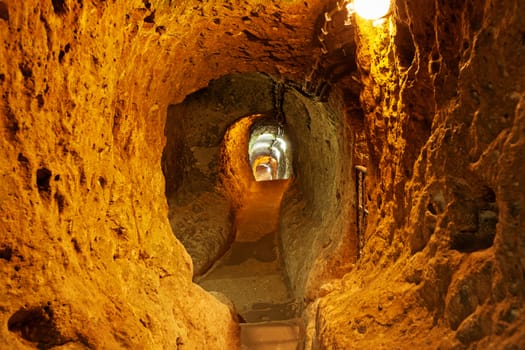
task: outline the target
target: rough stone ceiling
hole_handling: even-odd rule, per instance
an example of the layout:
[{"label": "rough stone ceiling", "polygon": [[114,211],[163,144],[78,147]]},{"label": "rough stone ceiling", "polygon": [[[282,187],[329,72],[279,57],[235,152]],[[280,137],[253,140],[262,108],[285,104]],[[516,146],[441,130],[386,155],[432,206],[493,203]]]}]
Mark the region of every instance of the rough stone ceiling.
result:
[{"label": "rough stone ceiling", "polygon": [[[4,282],[0,287],[0,348],[138,349],[189,348],[238,349],[238,324],[228,308],[191,282],[191,260],[170,229],[161,160],[168,107],[226,74],[259,71],[290,82],[302,82],[322,52],[317,39],[325,13],[335,7],[335,1],[171,1],[34,0],[28,1],[0,1],[1,175],[0,267]],[[338,112],[342,139],[353,141],[338,146],[344,156],[325,159],[332,176],[350,164],[367,164],[369,169],[369,222],[362,258],[353,265],[350,254],[352,221],[341,223],[346,232],[321,219],[315,222],[332,237],[347,237],[347,243],[333,244],[324,236],[310,242],[323,253],[311,264],[318,269],[303,284],[308,291],[307,344],[321,348],[436,348],[447,349],[488,348],[517,349],[525,347],[525,278],[523,223],[524,212],[525,78],[524,2],[520,0],[395,1],[386,32],[362,22],[353,36],[334,28],[326,38],[331,54],[323,60],[323,70],[338,79],[330,105]],[[305,201],[321,201],[329,194],[332,215],[351,212],[354,194],[337,192],[337,185],[353,188],[352,178],[341,176],[328,191],[312,193]],[[284,227],[293,228],[293,218],[303,215],[299,205],[290,200],[284,209]],[[322,218],[326,211],[314,205],[307,214],[309,220]],[[301,249],[292,230],[285,231],[289,247]],[[326,131],[317,118],[311,126],[320,136]],[[303,188],[315,188],[315,177],[304,180]],[[294,127],[307,129],[300,119]],[[355,45],[357,56],[347,55]]]}]

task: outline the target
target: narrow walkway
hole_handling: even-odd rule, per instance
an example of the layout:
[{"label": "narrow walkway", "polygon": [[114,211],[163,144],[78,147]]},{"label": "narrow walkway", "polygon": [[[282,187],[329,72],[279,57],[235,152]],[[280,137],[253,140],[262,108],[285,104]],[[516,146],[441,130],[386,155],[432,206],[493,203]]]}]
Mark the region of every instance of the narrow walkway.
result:
[{"label": "narrow walkway", "polygon": [[[282,196],[288,185],[288,180],[254,182],[243,208],[237,212],[235,222],[236,238],[229,252],[217,263],[213,269],[198,282],[204,288],[210,291],[218,291],[227,296],[234,304],[238,312],[245,322],[251,323],[271,321],[289,320],[296,317],[296,310],[279,253],[278,244],[278,226],[279,212]],[[245,335],[251,332],[268,331],[268,327],[251,328]]]},{"label": "narrow walkway", "polygon": [[299,345],[300,331],[298,320],[290,320],[288,321],[276,321],[265,323],[251,323],[241,324],[241,341],[243,350],[297,350]]}]

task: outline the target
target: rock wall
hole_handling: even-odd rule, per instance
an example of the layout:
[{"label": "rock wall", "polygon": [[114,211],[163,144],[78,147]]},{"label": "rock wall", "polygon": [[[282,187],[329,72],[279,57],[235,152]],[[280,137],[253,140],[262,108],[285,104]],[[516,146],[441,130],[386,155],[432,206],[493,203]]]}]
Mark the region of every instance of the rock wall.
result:
[{"label": "rock wall", "polygon": [[318,334],[308,343],[314,348],[463,349],[472,348],[517,349],[525,346],[524,288],[525,258],[523,222],[525,197],[523,189],[525,160],[524,143],[525,43],[523,34],[525,3],[521,1],[408,2],[399,0],[386,23],[376,28],[364,21],[357,22],[358,63],[363,84],[361,100],[366,115],[365,126],[370,151],[368,186],[371,196],[365,249],[354,270],[343,278],[339,289],[310,306],[310,332]]},{"label": "rock wall", "polygon": [[[15,1],[0,1],[1,180],[0,191],[0,269],[4,282],[0,288],[0,348],[161,348],[236,349],[238,328],[228,308],[191,283],[192,262],[170,229],[161,161],[168,108],[223,74],[258,71],[301,83],[321,52],[316,40],[327,11],[335,6],[335,1],[176,2],[171,0],[145,1]],[[338,250],[311,264],[320,271],[299,282],[309,293],[309,344],[321,348],[489,348],[516,349],[525,347],[524,272],[524,131],[524,4],[522,0],[445,2],[397,0],[386,26],[373,28],[368,22],[356,21],[357,60],[348,54],[350,46],[339,45],[337,29],[326,38],[336,55],[325,55],[326,62],[351,62],[342,69],[324,70],[336,77],[330,108],[346,115],[340,131],[350,142],[337,145],[349,159],[324,158],[324,152],[300,159],[300,167],[311,172],[295,190],[303,201],[325,203],[343,213],[353,205],[350,190],[337,199],[336,186],[353,186],[353,180],[344,176],[344,164],[365,163],[369,170],[369,219],[363,255],[348,275],[317,287],[352,267],[352,251]],[[320,193],[315,177],[327,168],[337,176],[326,194]],[[317,239],[315,246],[328,252],[340,245]],[[321,207],[313,216],[330,230],[326,212]],[[293,231],[292,216],[285,215],[285,230]],[[361,89],[359,107],[353,95]],[[298,229],[289,241],[299,242]],[[319,125],[319,136],[327,132]]]},{"label": "rock wall", "polygon": [[355,227],[355,186],[351,177],[354,172],[351,159],[352,135],[343,127],[344,123],[342,111],[332,109],[329,103],[314,102],[294,90],[290,90],[285,96],[284,110],[291,137],[294,162],[294,179],[283,199],[280,228],[284,261],[290,280],[292,289],[299,300],[305,299],[309,302],[325,292],[320,286],[340,277],[351,268],[356,256],[354,231]]},{"label": "rock wall", "polygon": [[[19,348],[63,346],[74,348],[235,348],[237,328],[228,308],[191,283],[192,272],[190,259],[170,230],[160,162],[164,140],[163,133],[168,105],[179,102],[189,93],[203,87],[212,79],[233,71],[271,71],[275,73],[298,73],[310,53],[301,43],[312,29],[300,29],[294,22],[284,23],[280,12],[295,13],[300,20],[317,16],[318,7],[290,4],[283,10],[278,3],[231,5],[189,1],[181,5],[171,1],[53,1],[0,2],[0,68],[2,137],[0,141],[2,172],[0,266],[4,282],[0,288],[1,348]],[[265,68],[277,55],[281,59],[295,58],[281,67]],[[269,44],[280,46],[270,52],[262,50]]]}]

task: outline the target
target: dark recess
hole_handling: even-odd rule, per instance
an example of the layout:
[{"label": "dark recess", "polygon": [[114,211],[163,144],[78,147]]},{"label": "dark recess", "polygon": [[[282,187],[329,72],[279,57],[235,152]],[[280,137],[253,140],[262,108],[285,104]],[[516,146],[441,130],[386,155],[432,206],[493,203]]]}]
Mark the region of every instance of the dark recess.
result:
[{"label": "dark recess", "polygon": [[6,260],[7,261],[11,261],[11,260],[13,253],[13,249],[9,246],[2,246],[4,247],[0,248],[0,259]]},{"label": "dark recess", "polygon": [[65,14],[67,11],[67,7],[65,3],[65,0],[52,0],[52,3],[54,11],[57,14]]},{"label": "dark recess", "polygon": [[15,312],[8,320],[8,330],[19,334],[21,338],[31,342],[37,343],[37,349],[49,349],[56,346],[64,344],[68,341],[60,334],[55,324],[53,311],[49,305],[46,305],[27,309],[22,308]]},{"label": "dark recess", "polygon": [[144,22],[149,23],[156,23],[154,22],[155,16],[155,12],[152,12],[152,13],[144,18]]},{"label": "dark recess", "polygon": [[0,2],[0,19],[7,21],[9,21],[9,13],[8,9],[7,4],[3,3],[5,2]]},{"label": "dark recess", "polygon": [[489,186],[484,186],[481,190],[476,202],[472,216],[475,222],[475,229],[464,230],[459,232],[452,233],[450,245],[451,249],[457,250],[463,252],[471,252],[486,249],[492,246],[494,241],[498,219],[498,211],[495,192]]},{"label": "dark recess", "polygon": [[45,168],[41,168],[37,170],[36,177],[37,186],[39,191],[42,192],[49,192],[50,190],[50,179],[52,175],[51,171],[49,169]]}]

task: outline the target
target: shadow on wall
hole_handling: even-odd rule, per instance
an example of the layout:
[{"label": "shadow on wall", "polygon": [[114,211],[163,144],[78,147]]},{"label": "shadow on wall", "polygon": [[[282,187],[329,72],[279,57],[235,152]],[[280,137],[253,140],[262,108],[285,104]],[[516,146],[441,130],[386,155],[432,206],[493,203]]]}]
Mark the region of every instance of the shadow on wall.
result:
[{"label": "shadow on wall", "polygon": [[323,284],[340,277],[351,268],[357,257],[356,224],[356,191],[352,153],[353,141],[351,130],[346,124],[344,112],[336,108],[336,100],[325,103],[314,101],[294,89],[287,89],[284,98],[283,109],[294,148],[293,157],[294,182],[283,198],[281,210],[280,229],[283,257],[292,288],[297,298],[310,301],[316,298]]}]

